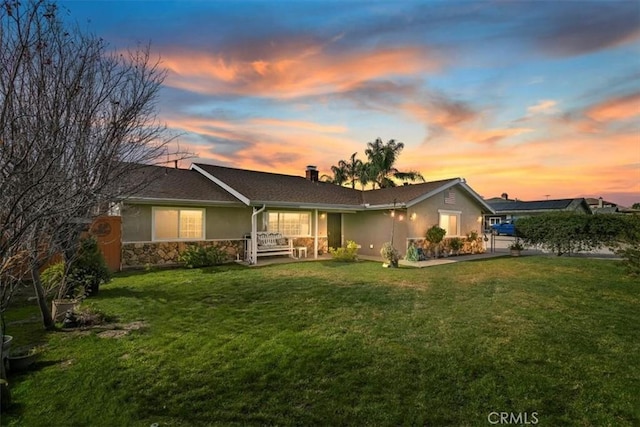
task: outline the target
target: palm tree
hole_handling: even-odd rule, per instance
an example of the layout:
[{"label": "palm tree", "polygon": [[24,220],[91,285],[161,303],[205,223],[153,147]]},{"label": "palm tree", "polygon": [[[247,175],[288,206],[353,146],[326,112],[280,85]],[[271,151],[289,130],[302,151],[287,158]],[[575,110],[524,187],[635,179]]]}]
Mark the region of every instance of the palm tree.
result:
[{"label": "palm tree", "polygon": [[331,170],[334,176],[331,176],[326,174],[322,175],[321,179],[326,182],[338,185],[342,185],[348,181],[347,174],[345,168],[339,165],[340,166],[331,166]]},{"label": "palm tree", "polygon": [[348,183],[350,183],[352,188],[355,189],[355,185],[356,181],[360,179],[363,163],[360,159],[356,159],[357,152],[354,152],[350,157],[350,161],[339,160],[338,164],[339,168],[343,169]]},{"label": "palm tree", "polygon": [[419,180],[425,182],[423,177],[418,171],[411,171],[401,172],[394,166],[398,158],[404,147],[404,143],[396,141],[392,139],[385,144],[379,137],[373,142],[366,143],[368,148],[364,151],[368,158],[369,166],[363,169],[367,170],[368,179],[374,183],[374,189],[377,184],[380,188],[393,187],[397,185],[393,179],[398,179],[404,181],[415,181]]}]

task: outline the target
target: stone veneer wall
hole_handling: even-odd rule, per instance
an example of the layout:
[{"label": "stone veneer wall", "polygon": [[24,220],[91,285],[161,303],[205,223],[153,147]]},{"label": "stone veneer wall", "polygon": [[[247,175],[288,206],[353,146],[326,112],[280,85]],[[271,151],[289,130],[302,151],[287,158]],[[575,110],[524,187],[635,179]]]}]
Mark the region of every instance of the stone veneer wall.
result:
[{"label": "stone veneer wall", "polygon": [[[314,239],[313,237],[300,237],[294,238],[293,245],[294,247],[301,246],[307,246],[307,251],[308,257],[313,257]],[[328,253],[328,237],[318,237],[318,250],[322,252],[323,255]]]},{"label": "stone veneer wall", "polygon": [[238,255],[243,259],[244,245],[243,240],[220,240],[216,241],[173,242],[156,242],[122,243],[122,269],[150,266],[165,266],[178,265],[178,258],[180,253],[184,251],[187,247],[195,245],[205,247],[218,246],[228,253],[230,260],[236,260]]},{"label": "stone veneer wall", "polygon": [[[485,252],[484,243],[481,236],[474,241],[471,240],[465,237],[461,237],[463,245],[459,252],[459,255],[470,254],[479,254]],[[427,254],[432,254],[432,244],[424,239],[408,239],[408,245],[412,242],[418,248],[423,248]],[[440,251],[441,255],[447,256],[452,254],[452,251],[450,247],[450,242],[452,238],[445,238],[440,245],[441,250]]]}]

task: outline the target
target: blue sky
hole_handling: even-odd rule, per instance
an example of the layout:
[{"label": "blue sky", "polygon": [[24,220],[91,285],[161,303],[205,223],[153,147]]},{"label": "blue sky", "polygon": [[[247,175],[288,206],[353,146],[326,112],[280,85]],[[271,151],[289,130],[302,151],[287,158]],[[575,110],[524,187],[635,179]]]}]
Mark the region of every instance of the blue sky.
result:
[{"label": "blue sky", "polygon": [[357,151],[362,159],[366,143],[378,137],[406,143],[398,166],[421,171],[428,180],[462,176],[483,196],[490,197],[504,193],[527,200],[584,196],[599,197],[627,205],[640,201],[640,1],[587,1],[563,2],[493,1],[471,2],[276,1],[232,1],[171,1],[65,1],[70,18],[107,40],[115,50],[149,43],[169,72],[159,99],[160,117],[180,136],[180,145],[198,154],[197,161],[283,173],[302,174],[306,165],[313,164],[326,174],[331,165]]}]

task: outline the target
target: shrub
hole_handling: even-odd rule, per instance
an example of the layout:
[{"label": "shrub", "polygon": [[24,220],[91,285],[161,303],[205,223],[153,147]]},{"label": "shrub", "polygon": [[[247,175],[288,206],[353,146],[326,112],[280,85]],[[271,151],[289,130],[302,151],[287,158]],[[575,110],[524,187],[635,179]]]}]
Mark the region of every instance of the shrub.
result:
[{"label": "shrub", "polygon": [[88,296],[97,294],[100,284],[110,282],[111,274],[105,260],[99,248],[97,240],[91,237],[81,240],[77,257],[71,262],[71,266],[69,270],[68,287],[69,288],[68,295],[84,291],[84,295]]},{"label": "shrub", "polygon": [[621,241],[633,241],[633,237],[629,236],[626,230],[633,229],[632,222],[634,217],[626,217],[622,215],[589,215],[571,212],[558,212],[523,218],[519,219],[516,224],[516,230],[527,245],[539,245],[554,252],[559,256],[568,253],[586,250],[591,250],[606,246],[619,246]]},{"label": "shrub", "polygon": [[351,262],[357,261],[358,257],[357,258],[358,244],[353,241],[348,241],[345,247],[335,248],[329,248],[329,251],[332,256],[332,259],[336,261]]},{"label": "shrub", "polygon": [[437,225],[434,225],[428,229],[426,233],[426,240],[433,244],[437,244],[441,243],[444,238],[446,234],[446,230],[445,230]]},{"label": "shrub", "polygon": [[397,250],[392,246],[391,242],[385,242],[382,247],[380,253],[383,258],[390,266],[394,267],[398,267],[399,254]]},{"label": "shrub", "polygon": [[65,276],[65,263],[62,261],[51,265],[44,270],[40,276],[41,282],[45,291],[46,295],[50,295],[55,293],[59,288]]},{"label": "shrub", "polygon": [[405,259],[412,262],[419,261],[419,255],[418,250],[412,242],[408,248],[406,254]]},{"label": "shrub", "polygon": [[623,258],[625,266],[629,274],[636,276],[640,276],[640,216],[636,215],[624,217],[622,230],[619,236],[619,240],[616,244],[617,248],[616,253]]},{"label": "shrub", "polygon": [[461,238],[455,237],[450,240],[449,245],[452,250],[457,254],[461,250],[463,246],[463,242]]},{"label": "shrub", "polygon": [[80,241],[80,246],[75,259],[72,260],[69,268],[67,268],[67,264],[63,261],[51,265],[42,272],[41,277],[41,281],[46,293],[51,294],[57,293],[57,298],[71,298],[84,297],[97,294],[100,284],[107,283],[111,278],[111,274],[104,258],[99,248],[98,241],[94,238],[87,238]]},{"label": "shrub", "polygon": [[187,246],[187,249],[180,254],[178,260],[188,268],[198,268],[218,265],[222,264],[228,260],[228,254],[223,250],[216,246],[212,246],[207,248],[195,245]]}]

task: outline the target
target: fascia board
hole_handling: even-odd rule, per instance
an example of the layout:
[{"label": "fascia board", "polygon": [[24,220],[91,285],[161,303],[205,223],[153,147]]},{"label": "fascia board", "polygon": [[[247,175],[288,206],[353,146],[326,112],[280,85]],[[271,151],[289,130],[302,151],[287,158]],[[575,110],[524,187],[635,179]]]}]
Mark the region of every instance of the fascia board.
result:
[{"label": "fascia board", "polygon": [[207,178],[237,198],[247,206],[251,204],[250,199],[245,196],[230,186],[214,176],[198,166],[192,162],[190,169],[195,170],[200,173]]},{"label": "fascia board", "polygon": [[459,184],[470,194],[483,206],[487,209],[490,213],[495,214],[496,212],[486,201],[469,186],[466,183],[466,181],[463,181]]},{"label": "fascia board", "polygon": [[207,200],[185,199],[180,199],[137,197],[132,197],[121,200],[123,203],[148,204],[181,204],[211,206],[241,207],[246,206],[241,203],[230,201],[211,201]]},{"label": "fascia board", "polygon": [[252,205],[260,206],[265,205],[269,208],[287,208],[310,209],[317,209],[327,211],[359,211],[363,210],[363,206],[359,205],[326,204],[308,204],[297,202],[262,201],[256,201],[252,201]]}]

